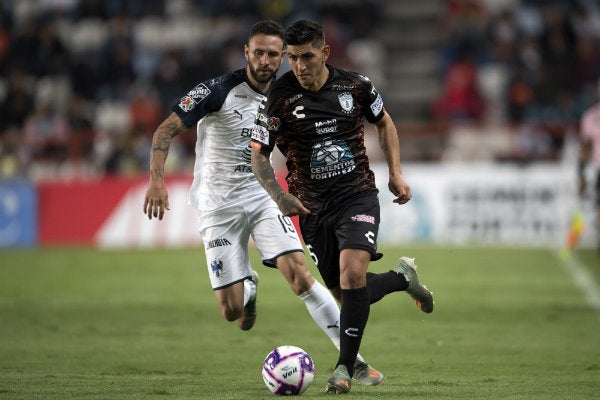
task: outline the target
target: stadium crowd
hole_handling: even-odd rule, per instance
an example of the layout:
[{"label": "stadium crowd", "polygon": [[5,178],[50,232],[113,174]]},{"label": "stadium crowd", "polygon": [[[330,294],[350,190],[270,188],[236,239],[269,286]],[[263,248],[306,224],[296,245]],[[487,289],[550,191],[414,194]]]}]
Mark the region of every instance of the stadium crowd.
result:
[{"label": "stadium crowd", "polygon": [[[351,69],[354,62],[352,51],[345,51],[355,39],[381,35],[383,0],[368,0],[6,0],[0,1],[0,177],[26,176],[30,179],[82,177],[109,174],[137,174],[146,172],[151,135],[177,98],[196,82],[245,65],[239,50],[249,26],[258,19],[271,18],[287,24],[299,18],[319,19],[325,27],[327,39],[338,52],[329,59],[332,64]],[[497,2],[480,0],[447,0],[441,3],[438,28],[440,96],[432,102],[430,119],[455,124],[492,120],[516,126],[524,158],[559,153],[566,135],[574,129],[583,110],[595,100],[595,86],[600,73],[600,2],[593,0],[517,0]],[[172,172],[192,171],[194,137],[173,142],[168,168]]]}]

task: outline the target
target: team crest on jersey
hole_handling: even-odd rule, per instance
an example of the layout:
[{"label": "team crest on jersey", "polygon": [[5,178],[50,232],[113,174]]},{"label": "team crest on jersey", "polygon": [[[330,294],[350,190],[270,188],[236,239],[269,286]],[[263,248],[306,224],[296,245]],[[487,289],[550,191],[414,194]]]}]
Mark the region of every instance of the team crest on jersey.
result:
[{"label": "team crest on jersey", "polygon": [[222,260],[218,259],[213,259],[211,262],[210,266],[212,274],[217,278],[220,278],[223,273],[223,265]]},{"label": "team crest on jersey", "polygon": [[354,105],[353,100],[353,98],[351,94],[347,92],[345,92],[339,95],[338,96],[338,100],[341,107],[344,112],[349,113],[353,110]]}]

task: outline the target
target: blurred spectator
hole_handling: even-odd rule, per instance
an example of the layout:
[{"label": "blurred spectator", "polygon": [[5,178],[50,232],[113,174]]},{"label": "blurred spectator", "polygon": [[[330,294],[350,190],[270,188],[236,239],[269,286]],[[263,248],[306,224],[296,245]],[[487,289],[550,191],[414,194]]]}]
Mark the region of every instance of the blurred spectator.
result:
[{"label": "blurred spectator", "polygon": [[70,99],[66,115],[68,127],[70,132],[69,139],[69,159],[77,163],[90,158],[93,152],[93,140],[94,136],[93,123],[93,105],[82,96],[75,94]]},{"label": "blurred spectator", "polygon": [[68,125],[65,117],[61,114],[54,111],[48,102],[40,102],[35,106],[34,113],[28,116],[23,127],[23,144],[27,150],[26,157],[26,162],[29,163],[36,161],[46,163],[52,163],[57,165],[63,162],[67,159],[69,148]]},{"label": "blurred spectator", "polygon": [[134,44],[132,33],[132,25],[133,21],[128,17],[120,15],[112,18],[109,22],[110,29],[109,34],[102,51],[102,59],[104,62],[102,79],[103,85],[102,90],[105,98],[122,100],[127,98],[129,88],[136,80],[136,73],[133,67]]},{"label": "blurred spectator", "polygon": [[16,67],[12,67],[9,73],[6,93],[4,97],[0,102],[0,131],[11,128],[21,129],[27,117],[33,110],[34,99],[33,95],[34,83],[32,78],[27,75],[25,71]]},{"label": "blurred spectator", "polygon": [[436,119],[446,122],[473,122],[480,121],[484,114],[485,108],[485,103],[480,93],[477,82],[477,66],[473,61],[469,53],[464,53],[461,57],[450,66],[446,74],[444,81],[441,95],[436,101],[433,106],[433,112]]},{"label": "blurred spectator", "polygon": [[448,69],[458,58],[463,56],[466,48],[470,53],[474,60],[478,63],[484,60],[487,56],[487,48],[485,44],[485,33],[488,28],[487,22],[488,16],[484,4],[478,0],[447,0],[445,8],[439,22],[439,36],[442,40],[440,47],[440,72],[443,77]]}]

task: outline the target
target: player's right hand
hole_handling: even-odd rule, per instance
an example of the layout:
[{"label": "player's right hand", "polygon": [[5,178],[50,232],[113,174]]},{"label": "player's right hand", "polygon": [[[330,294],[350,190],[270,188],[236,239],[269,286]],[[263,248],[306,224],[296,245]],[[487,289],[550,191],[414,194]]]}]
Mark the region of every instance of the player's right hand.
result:
[{"label": "player's right hand", "polygon": [[149,185],[145,195],[143,210],[150,220],[154,217],[162,220],[165,210],[169,210],[168,192],[163,182],[162,181],[158,183],[152,182]]},{"label": "player's right hand", "polygon": [[285,192],[277,198],[277,205],[282,214],[286,216],[307,215],[311,213],[302,203],[299,199],[290,193]]}]

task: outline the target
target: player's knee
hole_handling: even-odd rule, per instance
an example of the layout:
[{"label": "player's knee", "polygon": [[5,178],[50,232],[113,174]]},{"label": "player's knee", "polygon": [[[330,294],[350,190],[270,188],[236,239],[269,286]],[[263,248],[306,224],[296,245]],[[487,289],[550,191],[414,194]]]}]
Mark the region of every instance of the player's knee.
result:
[{"label": "player's knee", "polygon": [[340,274],[340,285],[342,289],[353,289],[360,288],[366,286],[366,276],[358,271],[349,269]]},{"label": "player's knee", "polygon": [[277,267],[284,276],[293,292],[297,295],[299,295],[305,292],[311,288],[315,281],[308,269],[302,253],[291,253],[281,257],[277,261]]}]

